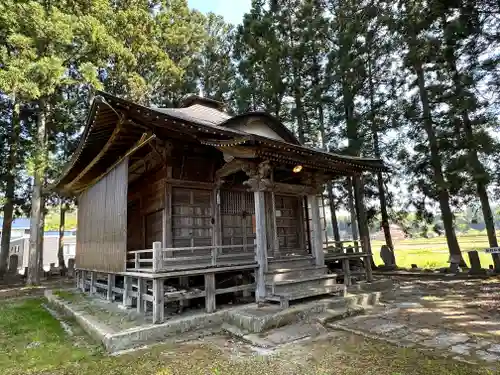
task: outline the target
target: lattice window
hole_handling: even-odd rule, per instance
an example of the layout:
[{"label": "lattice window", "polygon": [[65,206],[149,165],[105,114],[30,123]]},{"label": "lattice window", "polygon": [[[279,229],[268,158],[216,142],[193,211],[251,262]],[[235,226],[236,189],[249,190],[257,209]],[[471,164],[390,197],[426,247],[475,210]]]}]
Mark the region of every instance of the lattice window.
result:
[{"label": "lattice window", "polygon": [[252,216],[255,212],[254,197],[252,193],[248,192],[236,191],[231,191],[223,190],[220,192],[221,200],[221,214],[233,214],[242,215],[245,213]]}]

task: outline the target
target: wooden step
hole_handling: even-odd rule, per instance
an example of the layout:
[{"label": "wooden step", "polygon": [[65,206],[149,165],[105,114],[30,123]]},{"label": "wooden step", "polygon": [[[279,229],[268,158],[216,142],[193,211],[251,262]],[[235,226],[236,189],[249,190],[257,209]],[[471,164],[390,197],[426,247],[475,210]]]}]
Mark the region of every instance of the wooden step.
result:
[{"label": "wooden step", "polygon": [[327,266],[308,266],[310,267],[298,268],[293,268],[277,269],[266,273],[266,284],[272,284],[270,283],[286,280],[291,280],[295,279],[311,277],[320,276],[327,274],[328,270]]},{"label": "wooden step", "polygon": [[267,295],[266,300],[270,301],[279,302],[282,308],[289,308],[289,302],[291,301],[331,294],[337,294],[341,296],[345,296],[346,289],[344,284],[336,284],[327,286],[312,288],[292,292],[275,294]]},{"label": "wooden step", "polygon": [[289,269],[310,267],[315,264],[315,259],[311,256],[296,256],[292,257],[284,258],[269,260],[268,265],[268,270],[271,271],[283,269]]},{"label": "wooden step", "polygon": [[300,278],[275,282],[269,284],[268,288],[272,294],[276,294],[289,293],[301,291],[319,287],[331,286],[336,284],[337,274],[327,274],[327,275],[323,275],[306,278]]}]

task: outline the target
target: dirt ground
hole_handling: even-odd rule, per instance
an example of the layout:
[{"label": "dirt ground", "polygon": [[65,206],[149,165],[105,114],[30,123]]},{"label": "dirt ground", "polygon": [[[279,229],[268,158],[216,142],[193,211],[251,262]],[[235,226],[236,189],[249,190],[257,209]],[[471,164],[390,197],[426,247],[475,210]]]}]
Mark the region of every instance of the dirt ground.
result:
[{"label": "dirt ground", "polygon": [[476,364],[486,365],[495,370],[499,368],[500,362],[500,283],[500,279],[476,280],[440,280],[432,279],[420,280],[404,278],[394,278],[395,290],[384,298],[385,306],[376,308],[363,315],[346,319],[329,325],[329,328],[336,329],[391,343],[398,346],[413,347],[422,352],[450,357],[456,360]]},{"label": "dirt ground", "polygon": [[162,344],[116,356],[107,355],[72,322],[68,321],[73,333],[69,335],[43,307],[44,299],[5,299],[0,302],[0,374],[78,374],[189,375],[193,374],[232,375],[256,374],[345,375],[438,375],[495,374],[500,363],[500,279],[478,280],[419,280],[404,278],[394,278],[395,290],[383,299],[384,305],[368,311],[363,315],[337,321],[317,330],[318,336],[305,337],[270,349],[259,348],[228,336],[216,335],[174,344]]}]

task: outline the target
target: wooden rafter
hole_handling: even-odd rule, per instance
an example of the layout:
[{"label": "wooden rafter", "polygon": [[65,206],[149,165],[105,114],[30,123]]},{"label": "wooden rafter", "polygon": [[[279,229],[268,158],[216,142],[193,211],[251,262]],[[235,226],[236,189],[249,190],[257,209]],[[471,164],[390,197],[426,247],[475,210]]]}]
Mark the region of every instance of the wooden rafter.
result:
[{"label": "wooden rafter", "polygon": [[[89,183],[86,186],[95,184],[97,182],[106,175],[118,165],[136,151],[156,138],[156,134],[148,134],[144,133],[141,137],[139,141],[134,144],[125,154],[109,167],[108,167],[106,171],[95,178]],[[82,188],[78,190],[83,190]]]},{"label": "wooden rafter", "polygon": [[83,170],[66,186],[66,189],[69,190],[80,180],[84,177],[87,172],[92,169],[95,164],[97,163],[113,144],[115,140],[118,136],[122,128],[122,120],[120,120],[114,130],[110,137],[103,148]]}]

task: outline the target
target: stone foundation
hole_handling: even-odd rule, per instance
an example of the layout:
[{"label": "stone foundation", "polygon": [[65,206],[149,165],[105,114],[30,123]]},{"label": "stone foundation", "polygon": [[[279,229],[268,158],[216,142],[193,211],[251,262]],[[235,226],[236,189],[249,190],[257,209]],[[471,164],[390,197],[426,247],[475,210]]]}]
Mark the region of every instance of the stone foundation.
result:
[{"label": "stone foundation", "polygon": [[[106,350],[112,353],[168,340],[180,340],[182,335],[189,334],[197,336],[209,335],[223,331],[243,338],[248,334],[254,334],[300,322],[309,323],[322,323],[348,316],[364,311],[364,309],[378,304],[382,293],[378,291],[372,291],[365,293],[359,293],[342,297],[328,298],[297,304],[287,309],[282,309],[275,305],[264,305],[252,304],[225,309],[212,313],[207,313],[202,311],[189,314],[182,314],[172,318],[161,324],[154,324],[144,321],[132,321],[126,326],[107,324],[88,308],[84,308],[62,298],[47,290],[45,296],[51,304],[66,314],[73,317],[91,337],[103,343]],[[359,286],[358,290],[392,288],[392,284],[384,281]],[[122,311],[116,319],[125,319],[128,311]],[[110,310],[114,303],[108,302]]]}]

